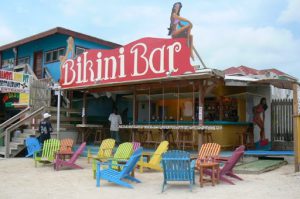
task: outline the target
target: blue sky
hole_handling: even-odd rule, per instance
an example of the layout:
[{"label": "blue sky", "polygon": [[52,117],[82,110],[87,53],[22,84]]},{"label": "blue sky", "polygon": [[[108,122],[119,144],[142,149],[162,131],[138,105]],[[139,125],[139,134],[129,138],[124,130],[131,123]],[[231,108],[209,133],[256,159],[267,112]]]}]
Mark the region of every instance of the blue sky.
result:
[{"label": "blue sky", "polygon": [[[259,69],[276,68],[300,79],[300,11],[300,0],[182,0],[183,7],[180,15],[189,19],[193,24],[194,45],[208,67],[222,69],[232,66],[244,65]],[[60,26],[121,44],[125,44],[143,37],[155,37],[168,38],[167,31],[170,21],[170,14],[172,6],[176,1],[160,0],[143,1],[139,0],[112,0],[108,1],[97,0],[0,0],[0,46],[55,27]]]}]

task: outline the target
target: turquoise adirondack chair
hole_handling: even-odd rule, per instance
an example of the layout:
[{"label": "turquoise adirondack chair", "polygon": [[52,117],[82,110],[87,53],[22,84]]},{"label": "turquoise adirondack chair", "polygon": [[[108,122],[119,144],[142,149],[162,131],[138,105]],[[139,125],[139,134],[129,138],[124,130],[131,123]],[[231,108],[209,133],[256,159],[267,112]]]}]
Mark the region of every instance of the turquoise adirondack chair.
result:
[{"label": "turquoise adirondack chair", "polygon": [[192,184],[195,184],[195,175],[194,170],[196,161],[194,159],[191,163],[190,158],[190,153],[184,151],[176,150],[172,150],[164,153],[162,159],[163,169],[164,179],[162,187],[162,192],[164,191],[165,185],[167,185],[168,180],[169,181],[188,181],[190,184],[190,188],[192,191]]},{"label": "turquoise adirondack chair", "polygon": [[[102,159],[98,159],[100,161],[104,162],[108,161],[112,161],[112,165],[117,164],[121,161],[125,162],[129,159],[133,152],[133,144],[129,142],[125,142],[125,143],[120,144],[117,149],[113,157],[108,159],[109,158]],[[96,173],[96,163],[97,159],[94,159],[93,160],[93,167],[92,165],[94,179],[95,179]],[[116,166],[112,166],[112,168],[116,170],[118,169],[122,169],[124,167]]]},{"label": "turquoise adirondack chair", "polygon": [[[112,165],[112,162],[102,162],[98,161],[97,163],[96,176],[96,186],[100,188],[100,179],[104,179],[106,180],[128,188],[132,188],[134,187],[123,179],[127,179],[138,183],[142,182],[137,179],[131,176],[130,174],[135,167],[137,163],[141,157],[143,149],[141,146],[140,148],[136,150],[130,158],[125,165],[123,163],[122,165],[116,164]],[[123,166],[123,170],[121,171],[117,171],[111,168],[111,166],[119,166]],[[102,165],[109,165],[110,167],[107,169],[100,170],[101,166]]]},{"label": "turquoise adirondack chair", "polygon": [[27,148],[27,152],[28,152],[26,156],[24,157],[32,157],[36,151],[40,151],[41,149],[40,143],[39,142],[37,138],[33,137],[28,137],[27,139],[26,137],[25,143]]},{"label": "turquoise adirondack chair", "polygon": [[56,139],[49,139],[44,142],[42,151],[36,151],[34,154],[35,167],[37,167],[37,163],[39,162],[42,163],[46,163],[53,162],[55,158],[55,154],[60,148],[60,140]]}]

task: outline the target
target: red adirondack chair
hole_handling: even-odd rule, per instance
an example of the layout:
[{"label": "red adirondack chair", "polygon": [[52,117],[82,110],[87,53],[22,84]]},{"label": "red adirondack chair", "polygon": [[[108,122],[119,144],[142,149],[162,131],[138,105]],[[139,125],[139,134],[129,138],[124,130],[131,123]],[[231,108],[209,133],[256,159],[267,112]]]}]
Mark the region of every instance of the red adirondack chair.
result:
[{"label": "red adirondack chair", "polygon": [[72,156],[71,159],[67,161],[60,159],[60,155],[58,154],[56,154],[56,159],[54,168],[55,170],[59,170],[60,168],[64,166],[76,169],[81,169],[83,168],[76,164],[75,163],[77,159],[78,159],[80,155],[83,151],[86,145],[86,142],[85,142],[80,145],[80,146]]},{"label": "red adirondack chair", "polygon": [[[230,184],[234,185],[234,184],[231,180],[227,178],[227,176],[238,179],[239,180],[244,180],[238,176],[237,175],[233,173],[233,169],[236,164],[242,156],[243,156],[245,147],[243,145],[239,147],[233,152],[233,153],[231,157],[226,161],[224,165],[220,170],[219,176],[219,180],[226,182]],[[212,174],[211,170],[208,169],[204,171],[206,173],[204,174],[210,175]]]}]

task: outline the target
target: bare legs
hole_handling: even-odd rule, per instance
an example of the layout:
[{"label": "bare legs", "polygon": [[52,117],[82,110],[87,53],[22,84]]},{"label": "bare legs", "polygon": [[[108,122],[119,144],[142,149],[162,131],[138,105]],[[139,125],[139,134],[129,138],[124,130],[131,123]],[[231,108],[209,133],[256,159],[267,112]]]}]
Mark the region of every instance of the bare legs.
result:
[{"label": "bare legs", "polygon": [[178,29],[172,33],[172,38],[177,38],[182,37],[182,36],[185,30],[186,32],[187,30],[187,34],[186,35],[184,34],[187,39],[187,44],[190,49],[190,53],[192,60],[194,60],[193,49],[193,36],[191,34],[192,24],[189,23],[189,24]]}]

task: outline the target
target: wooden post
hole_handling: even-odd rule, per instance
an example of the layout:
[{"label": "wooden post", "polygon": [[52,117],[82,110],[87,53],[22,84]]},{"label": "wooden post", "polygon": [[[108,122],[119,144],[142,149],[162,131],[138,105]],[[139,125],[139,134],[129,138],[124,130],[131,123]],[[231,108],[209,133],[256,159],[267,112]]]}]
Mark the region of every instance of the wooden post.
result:
[{"label": "wooden post", "polygon": [[136,90],[134,87],[133,98],[133,125],[137,124],[136,123],[136,117],[137,113],[136,110],[137,112],[137,108],[136,105],[137,107],[136,98]]},{"label": "wooden post", "polygon": [[85,90],[83,97],[83,101],[82,112],[82,124],[86,124],[86,112],[87,112],[86,108],[87,94]]},{"label": "wooden post", "polygon": [[[199,103],[198,108],[198,116],[199,124],[197,125],[202,126],[204,123],[204,107],[203,109],[204,103],[204,99],[205,95],[204,90],[204,83],[205,82],[201,81],[199,83],[198,100]],[[203,143],[204,137],[204,130],[198,130],[198,151],[199,151]]]},{"label": "wooden post", "polygon": [[199,97],[198,101],[199,99],[198,103],[199,101],[198,110],[198,115],[199,125],[203,125],[204,123],[204,104],[205,90],[204,86],[203,81],[200,81],[199,86]]},{"label": "wooden post", "polygon": [[223,121],[224,115],[224,110],[222,96],[220,96],[218,97],[219,103],[219,120],[222,121]]},{"label": "wooden post", "polygon": [[0,50],[0,69],[2,69],[2,52]]},{"label": "wooden post", "polygon": [[293,116],[294,114],[293,121],[293,126],[294,144],[294,160],[295,172],[299,172],[299,162],[300,150],[299,145],[300,129],[298,129],[299,127],[299,118],[300,120],[298,109],[299,109],[298,104],[299,104],[298,99],[299,95],[298,90],[298,85],[299,84],[295,83],[293,85]]}]

